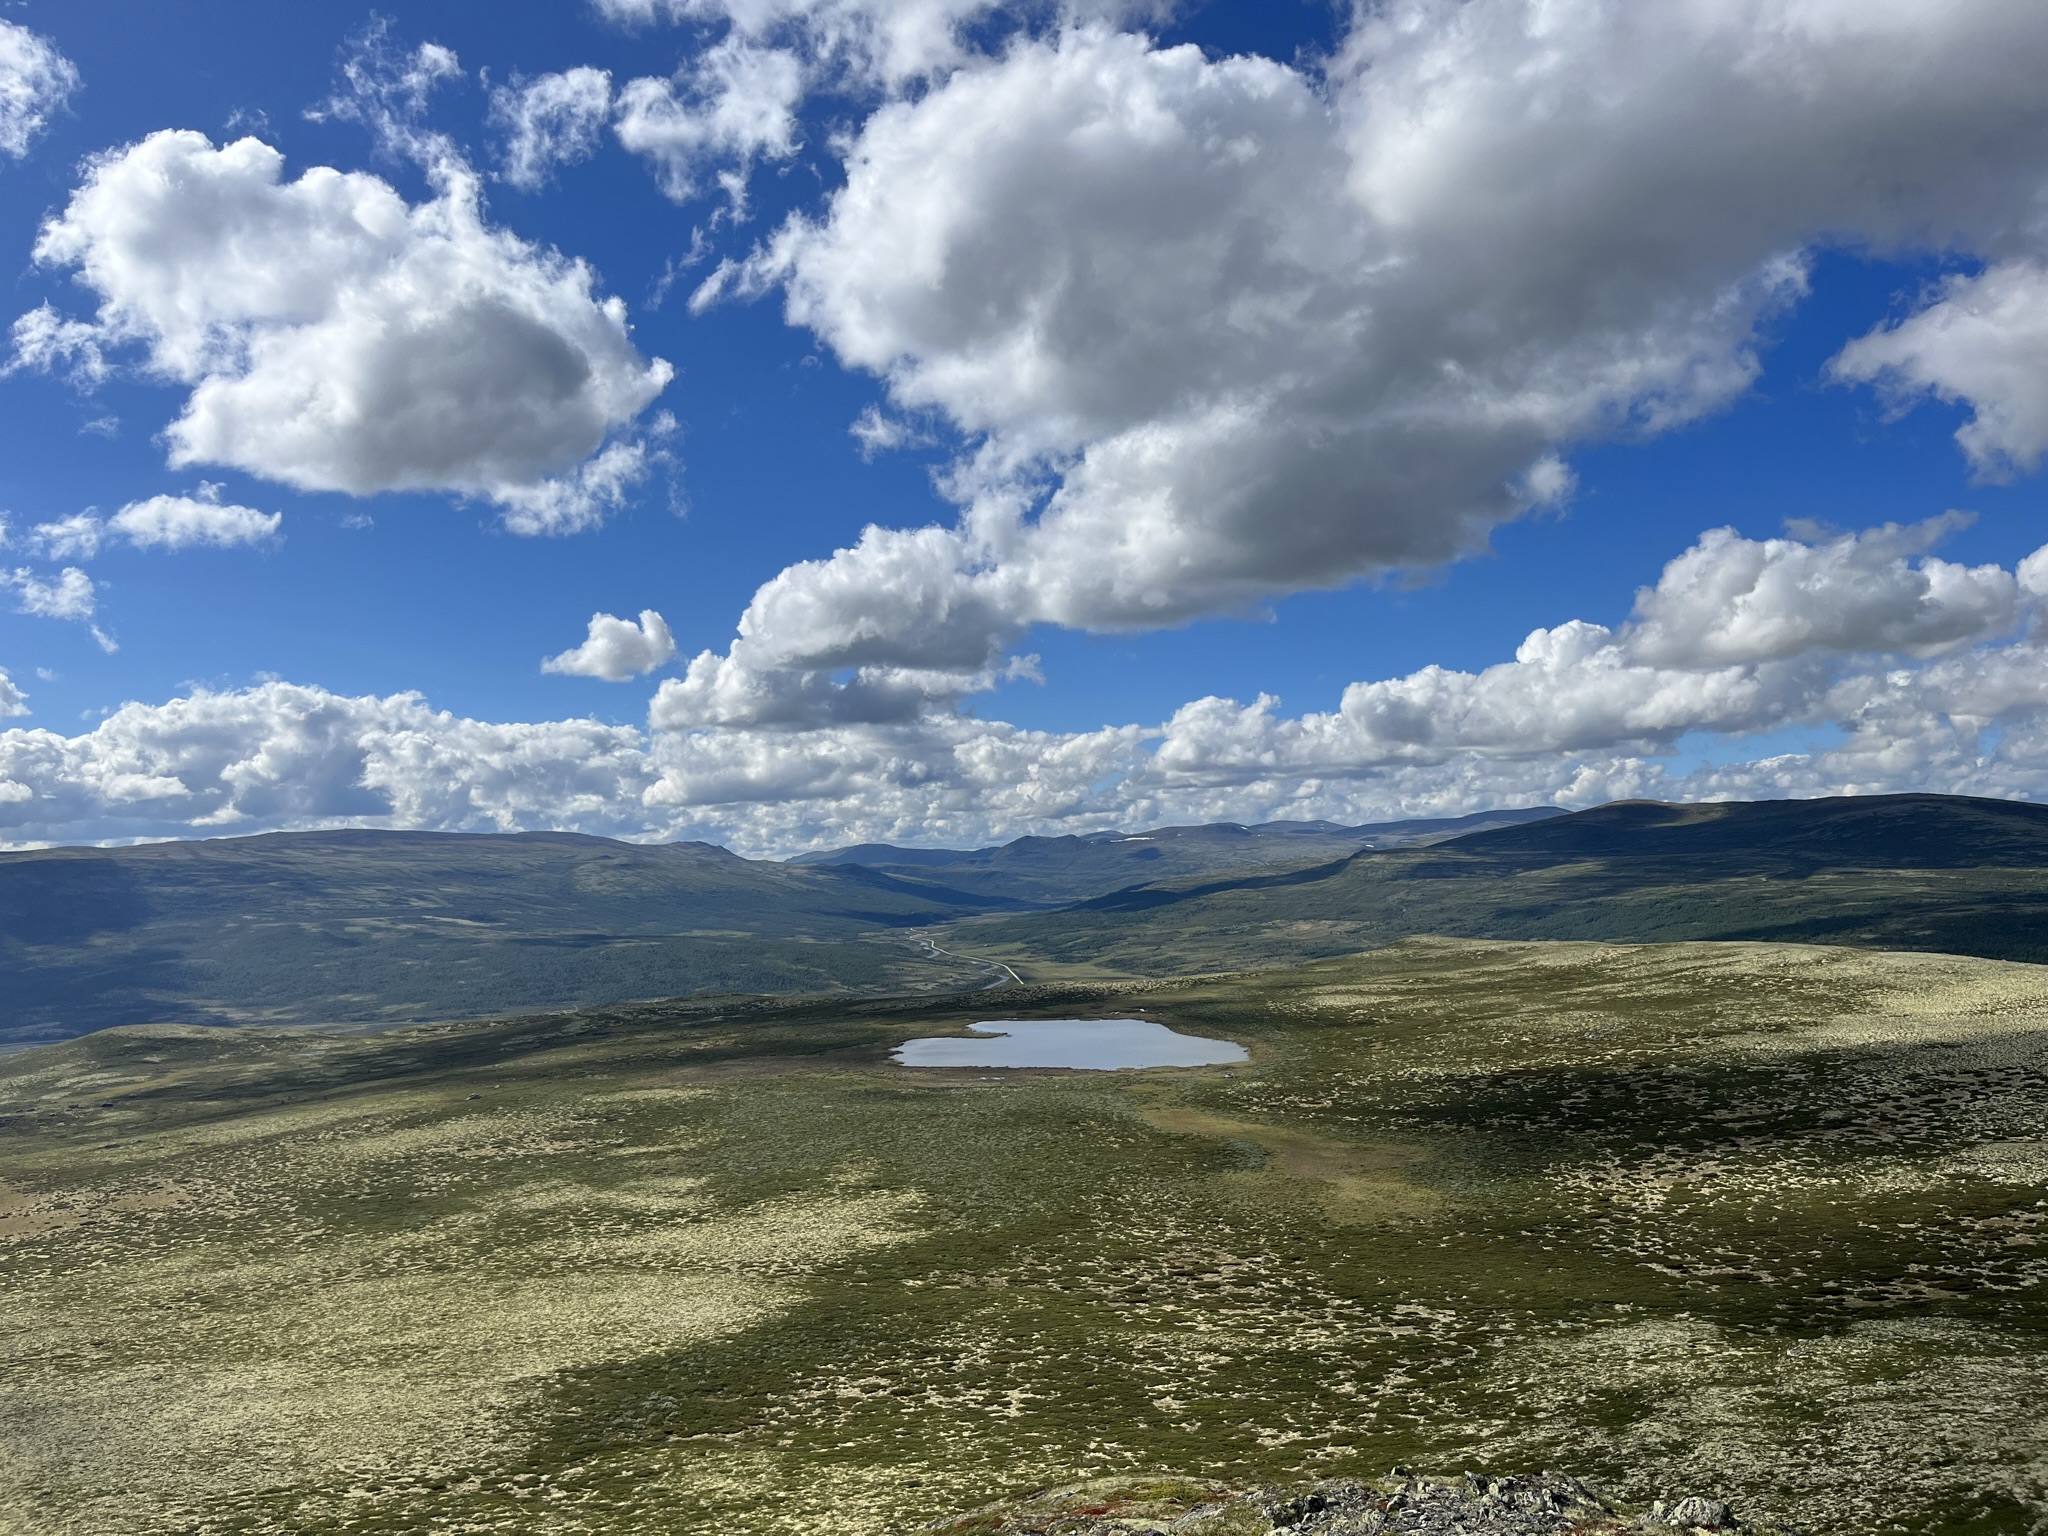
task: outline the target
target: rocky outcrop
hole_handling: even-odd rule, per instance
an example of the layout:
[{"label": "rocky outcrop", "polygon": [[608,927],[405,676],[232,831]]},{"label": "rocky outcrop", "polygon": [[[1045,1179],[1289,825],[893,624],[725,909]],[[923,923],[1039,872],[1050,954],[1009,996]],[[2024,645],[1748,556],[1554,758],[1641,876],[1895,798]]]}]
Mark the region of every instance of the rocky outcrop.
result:
[{"label": "rocky outcrop", "polygon": [[1456,1479],[1422,1477],[1398,1467],[1388,1479],[1373,1483],[1349,1480],[1321,1482],[1299,1490],[1237,1489],[1187,1479],[1103,1480],[1047,1491],[1012,1504],[992,1506],[931,1526],[941,1536],[1625,1536],[1797,1536],[1788,1529],[1745,1524],[1722,1501],[1696,1496],[1660,1500],[1644,1510],[1624,1511],[1574,1477],[1553,1473],[1492,1478],[1469,1472]]}]

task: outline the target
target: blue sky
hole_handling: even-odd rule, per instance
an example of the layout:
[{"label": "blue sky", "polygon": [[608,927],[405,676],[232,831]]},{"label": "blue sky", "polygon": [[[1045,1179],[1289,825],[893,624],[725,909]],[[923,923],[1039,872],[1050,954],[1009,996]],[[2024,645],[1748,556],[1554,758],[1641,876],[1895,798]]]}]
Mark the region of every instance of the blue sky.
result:
[{"label": "blue sky", "polygon": [[[1,392],[1,599],[0,840],[27,844],[356,822],[705,836],[766,853],[873,835],[930,843],[1163,820],[1326,814],[1351,819],[1529,801],[1920,788],[2048,793],[2028,555],[2045,541],[2039,461],[2048,440],[2045,111],[2027,100],[2048,28],[1990,1],[1955,6],[1932,42],[1897,15],[1817,27],[1789,2],[1700,6],[1695,37],[1576,0],[1547,40],[1529,4],[1402,2],[1373,17],[1309,3],[1007,9],[966,0],[563,0],[543,6],[72,2],[0,12],[61,65],[0,165],[0,245],[13,252],[12,316],[47,311],[98,350],[36,354],[21,330]],[[552,251],[589,266],[588,298],[552,298],[546,323],[587,340],[616,296],[602,439],[640,464],[622,491],[518,523],[540,471],[485,469],[459,446],[420,490],[353,440],[311,444],[298,414],[258,403],[177,463],[172,427],[214,379],[275,398],[260,349],[359,319],[373,276],[253,318],[236,309],[238,231],[176,269],[189,200],[145,205],[145,142],[164,129],[196,130],[175,163],[190,169],[246,135],[282,153],[281,186],[320,166],[376,178],[416,211],[470,177],[477,241],[513,242],[491,281],[522,303]],[[505,160],[523,91],[577,68],[609,77],[573,152],[520,186]],[[496,445],[485,378],[405,384],[418,358],[384,367],[373,408],[448,418]],[[544,673],[598,615],[660,614],[675,654],[605,652]],[[1580,619],[1613,632],[1603,651],[1482,679],[1531,633]],[[380,325],[461,328],[426,281],[373,299]],[[1576,117],[1513,85],[1539,43],[1565,97],[1623,86]],[[627,81],[666,92],[668,149],[635,151]],[[1656,587],[1669,564],[1724,526],[1742,537],[1701,557],[1694,587]],[[717,60],[786,71],[784,94],[718,84]],[[867,453],[848,429],[868,411],[901,425],[902,444]],[[838,560],[871,523],[925,542]],[[1209,216],[1256,251],[1208,267]],[[221,317],[200,343],[163,318],[197,302]],[[947,265],[923,288],[891,266],[938,247]],[[120,510],[164,498],[158,536],[133,536]],[[71,256],[35,259],[39,230],[69,219]],[[1794,101],[1768,49],[1823,83]],[[1877,532],[1961,510],[1937,539]],[[1543,199],[1495,178],[1526,152]],[[552,484],[599,450],[596,438],[555,454]],[[50,531],[90,510],[94,549]],[[372,89],[427,60],[417,93]],[[1924,61],[1870,85],[1877,55]],[[1159,122],[1205,149],[1162,151]],[[763,259],[796,219],[797,255]],[[691,300],[726,262],[722,297]],[[1729,144],[1697,146],[1721,112]]]}]

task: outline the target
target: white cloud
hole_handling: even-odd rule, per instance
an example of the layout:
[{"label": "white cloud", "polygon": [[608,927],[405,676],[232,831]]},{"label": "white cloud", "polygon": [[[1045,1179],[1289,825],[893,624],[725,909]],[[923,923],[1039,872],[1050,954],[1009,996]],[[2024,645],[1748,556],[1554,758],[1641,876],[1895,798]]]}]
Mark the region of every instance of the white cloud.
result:
[{"label": "white cloud", "polygon": [[609,72],[589,67],[580,67],[527,80],[515,79],[511,85],[492,92],[492,117],[507,133],[502,175],[507,182],[526,190],[536,190],[548,181],[556,167],[584,161],[594,153],[611,111],[611,88]]},{"label": "white cloud", "polygon": [[159,705],[126,704],[90,731],[69,738],[47,730],[0,729],[0,844],[256,831],[291,826],[373,825],[481,831],[556,827],[635,837],[711,837],[755,852],[832,838],[851,825],[908,836],[915,825],[977,836],[994,821],[1040,824],[1084,812],[1095,782],[1131,762],[1141,733],[1128,728],[1063,737],[965,721],[906,729],[844,728],[822,744],[784,736],[715,735],[650,741],[637,731],[583,720],[497,725],[434,711],[415,695],[352,698],[281,682],[229,693],[200,692]]},{"label": "white cloud", "polygon": [[2015,574],[2020,589],[2032,598],[2048,597],[2048,546],[2044,546],[2021,560],[2016,567]]},{"label": "white cloud", "polygon": [[282,513],[265,513],[250,507],[220,501],[215,487],[206,486],[199,497],[160,495],[125,505],[108,521],[110,530],[138,548],[182,549],[201,546],[224,547],[265,543],[275,537],[282,520]]},{"label": "white cloud", "polygon": [[305,113],[310,121],[338,120],[356,122],[369,129],[382,152],[443,170],[461,159],[450,138],[424,127],[430,99],[440,84],[465,77],[456,52],[432,41],[406,51],[394,44],[391,19],[374,14],[363,30],[352,39],[342,66],[343,89],[324,104]]},{"label": "white cloud", "polygon": [[[468,830],[556,827],[635,837],[704,837],[756,855],[861,840],[964,842],[1190,821],[1326,818],[1350,822],[1546,801],[1576,807],[1633,794],[1675,799],[1931,789],[2048,799],[2048,644],[2000,600],[1992,566],[1917,585],[1934,565],[1922,532],[1885,527],[1861,535],[1750,541],[1712,532],[1674,560],[1618,630],[1574,620],[1532,633],[1513,659],[1472,674],[1440,668],[1351,685],[1337,710],[1286,718],[1272,701],[1195,700],[1163,725],[1047,733],[959,714],[882,664],[829,698],[783,697],[776,708],[697,705],[664,719],[679,686],[665,682],[648,732],[582,720],[492,724],[434,711],[415,695],[353,699],[283,683],[124,707],[78,737],[17,728],[0,731],[0,842],[66,841],[349,824]],[[1736,593],[1728,631],[1691,659],[1651,660],[1704,591]],[[1744,734],[1770,731],[1773,750],[1751,760],[1675,773],[1669,749],[1687,733],[1721,733],[1738,750]],[[584,650],[661,639],[653,613],[634,625],[599,614]],[[789,687],[797,673],[742,676],[754,688]],[[1787,752],[1783,732],[1803,726],[1816,744]],[[1795,641],[1778,621],[1795,613],[1810,621]],[[1883,650],[1835,650],[1860,634]],[[2036,574],[2048,550],[2021,563]]]},{"label": "white cloud", "polygon": [[34,526],[28,537],[28,544],[37,554],[50,559],[91,559],[97,555],[106,537],[106,524],[97,515],[89,511]]},{"label": "white cloud", "polygon": [[629,81],[620,91],[614,129],[624,147],[651,160],[664,193],[680,202],[697,195],[699,177],[709,164],[737,166],[725,181],[737,201],[746,165],[757,155],[784,159],[795,151],[798,136],[796,111],[805,89],[803,61],[791,50],[759,46],[732,36],[702,53],[673,80],[646,76]]},{"label": "white cloud", "polygon": [[1906,529],[1895,525],[1809,542],[1795,538],[1749,541],[1727,529],[1712,530],[1667,566],[1655,587],[1638,592],[1633,619],[1618,630],[1578,620],[1530,633],[1513,659],[1472,674],[1432,665],[1405,677],[1349,685],[1337,711],[1281,719],[1269,697],[1248,706],[1215,697],[1188,704],[1168,723],[1157,761],[1168,771],[1211,782],[1255,780],[1274,774],[1358,773],[1402,763],[1438,764],[1468,753],[1530,759],[1562,753],[1664,751],[1689,732],[1736,734],[1824,721],[1841,713],[1846,661],[1865,668],[1887,657],[1929,656],[2008,633],[2018,621],[2019,581],[1998,565],[1964,567],[1917,553],[1958,520],[1950,518]]},{"label": "white cloud", "polygon": [[952,67],[968,56],[960,38],[963,26],[1004,9],[1000,0],[593,0],[596,9],[617,22],[641,25],[657,22],[723,24],[729,38],[744,44],[786,43],[815,61],[814,68],[840,70],[862,83],[892,89]]},{"label": "white cloud", "polygon": [[[467,831],[577,825],[595,831],[642,831],[648,822],[638,796],[654,780],[636,731],[575,720],[529,725],[493,725],[430,710],[416,695],[356,699],[279,682],[233,693],[200,692],[160,705],[125,704],[92,730],[75,737],[19,728],[0,732],[0,834],[9,841],[69,841],[346,824],[413,826]],[[8,782],[30,789],[33,797],[9,801]]]},{"label": "white cloud", "polygon": [[4,668],[0,668],[0,717],[11,717],[25,715],[30,712],[25,701],[27,696],[11,679]]},{"label": "white cloud", "polygon": [[39,554],[49,559],[94,558],[108,541],[118,539],[140,549],[160,548],[174,550],[201,546],[224,547],[262,543],[275,537],[282,520],[282,513],[263,513],[253,508],[219,501],[218,487],[202,482],[199,496],[160,495],[127,504],[106,520],[89,511],[35,526],[27,542]]},{"label": "white cloud", "polygon": [[849,433],[855,440],[864,459],[872,459],[879,454],[901,448],[929,445],[930,439],[904,420],[886,415],[876,406],[868,405],[849,427]]},{"label": "white cloud", "polygon": [[47,303],[18,317],[10,328],[15,353],[0,374],[28,370],[48,372],[64,371],[79,387],[89,389],[108,380],[112,371],[103,354],[101,328],[89,323],[66,319]]},{"label": "white cloud", "polygon": [[676,648],[670,627],[656,610],[642,610],[637,624],[605,613],[594,614],[589,622],[586,639],[578,646],[544,660],[541,669],[545,672],[622,681],[651,671],[673,658]]},{"label": "white cloud", "polygon": [[674,420],[664,411],[650,421],[644,437],[614,441],[570,472],[526,486],[505,487],[495,493],[506,529],[527,536],[568,534],[596,526],[610,510],[624,505],[630,492],[646,478],[650,465],[668,459],[667,450],[650,446],[645,437],[666,437],[674,430]]},{"label": "white cloud", "polygon": [[[902,720],[995,684],[999,649],[1020,631],[1009,615],[1013,605],[997,572],[963,570],[952,535],[941,529],[891,530],[870,526],[856,545],[825,560],[794,564],[760,588],[739,621],[739,636],[724,657],[706,651],[693,660],[684,678],[664,681],[654,704],[655,717],[670,729],[692,724],[815,726],[836,721]],[[828,675],[851,667],[851,678]]]},{"label": "white cloud", "polygon": [[[999,58],[968,58],[922,93],[883,104],[845,146],[846,183],[818,217],[797,216],[751,261],[723,266],[695,301],[780,286],[790,319],[884,382],[893,406],[952,424],[965,444],[948,483],[966,510],[945,538],[953,568],[926,561],[947,616],[963,588],[991,596],[989,644],[1035,621],[1102,629],[1167,624],[1473,551],[1499,521],[1569,493],[1573,444],[1656,432],[1720,408],[1755,377],[1758,322],[1805,292],[1805,251],[1820,244],[1992,251],[2034,238],[2047,121],[2048,11],[1983,0],[1933,7],[1760,0],[1634,7],[1593,0],[1400,0],[1361,17],[1323,76],[1256,57],[1215,58],[1089,25],[1014,41]],[[776,638],[757,621],[730,659],[815,648],[807,635]],[[791,586],[837,581],[813,561],[777,578],[775,603],[798,614]],[[949,626],[923,659],[905,632],[899,664],[936,666],[961,643]],[[838,558],[890,582],[899,575],[854,550]],[[884,606],[918,607],[893,585],[873,595]]]},{"label": "white cloud", "polygon": [[87,573],[75,566],[67,566],[53,579],[45,579],[26,567],[0,572],[0,587],[13,591],[18,612],[31,616],[84,621],[90,621],[96,613],[95,585]]},{"label": "white cloud", "polygon": [[80,84],[77,69],[47,40],[16,23],[0,20],[0,151],[20,159],[52,113],[59,109]]},{"label": "white cloud", "polygon": [[731,657],[703,653],[692,660],[684,677],[663,680],[650,706],[650,722],[656,729],[677,731],[708,727],[748,730],[817,731],[844,725],[907,725],[933,720],[935,711],[993,686],[1025,663],[956,671],[871,665],[856,668],[842,680],[817,672],[752,668]]},{"label": "white cloud", "polygon": [[2005,479],[2038,468],[2048,449],[2048,261],[2033,259],[1996,263],[1974,275],[1947,278],[1932,301],[1899,324],[1873,331],[1845,347],[1830,366],[1835,378],[1877,384],[1902,405],[1923,392],[1971,406],[1973,416],[1955,435],[1975,469],[1986,478]]},{"label": "white cloud", "polygon": [[[488,497],[507,509],[507,524],[520,532],[562,532],[592,524],[622,499],[645,455],[626,432],[672,376],[667,362],[643,360],[632,346],[620,300],[596,297],[590,268],[483,224],[475,179],[457,164],[442,164],[438,197],[412,206],[378,177],[317,167],[287,183],[279,152],[251,138],[216,149],[198,133],[166,130],[94,161],[63,213],[44,226],[35,251],[43,264],[70,267],[102,300],[89,335],[54,332],[71,350],[141,345],[151,374],[191,387],[183,412],[167,431],[172,465],[222,463],[307,491],[437,490]],[[35,336],[52,335],[48,322],[29,316]]]},{"label": "white cloud", "polygon": [[1894,525],[1807,542],[1792,538],[1750,541],[1725,528],[1710,531],[1664,570],[1656,587],[1639,592],[1627,643],[1631,654],[1658,664],[1694,667],[1779,660],[1814,651],[1930,654],[2012,627],[2020,583],[1995,563],[1967,568],[1923,554],[1938,537],[1968,521],[1954,514],[1909,527]]},{"label": "white cloud", "polygon": [[798,110],[806,97],[823,91],[866,101],[914,93],[979,56],[967,34],[978,31],[981,46],[997,50],[1034,27],[1092,17],[1163,14],[1170,5],[1119,0],[1039,0],[1019,5],[996,0],[594,0],[596,9],[622,25],[682,24],[711,37],[672,77],[635,78],[620,91],[615,129],[626,147],[651,159],[663,190],[678,202],[697,196],[710,179],[737,205],[744,205],[748,171],[756,158],[784,159],[795,152],[799,140]]}]

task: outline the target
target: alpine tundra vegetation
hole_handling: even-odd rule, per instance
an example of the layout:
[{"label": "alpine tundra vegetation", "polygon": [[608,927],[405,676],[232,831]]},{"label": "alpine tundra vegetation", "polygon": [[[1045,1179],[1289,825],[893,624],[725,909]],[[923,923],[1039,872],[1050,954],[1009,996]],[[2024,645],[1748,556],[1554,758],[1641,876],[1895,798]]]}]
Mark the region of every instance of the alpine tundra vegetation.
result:
[{"label": "alpine tundra vegetation", "polygon": [[2036,1410],[2048,1378],[2048,978],[2024,963],[1770,944],[1605,945],[1416,939],[1291,969],[1178,981],[1009,988],[1004,1017],[1143,1016],[1248,1048],[1246,1065],[1128,1072],[903,1068],[889,1058],[906,1038],[961,1032],[987,1013],[969,999],[669,1002],[346,1036],[264,1028],[119,1027],[5,1059],[0,1505],[20,1529],[69,1533],[511,1531],[898,1533],[1039,1486],[1178,1473],[1222,1490],[1384,1474],[1386,1468],[1567,1468],[1622,1504],[1694,1496],[1807,1531],[2024,1531],[2048,1514],[2048,1435]]}]

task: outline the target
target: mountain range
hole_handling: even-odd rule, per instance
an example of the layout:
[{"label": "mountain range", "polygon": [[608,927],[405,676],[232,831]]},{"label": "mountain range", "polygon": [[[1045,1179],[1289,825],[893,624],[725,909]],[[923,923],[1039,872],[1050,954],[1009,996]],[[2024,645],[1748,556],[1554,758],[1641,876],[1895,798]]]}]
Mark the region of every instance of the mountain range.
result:
[{"label": "mountain range", "polygon": [[1422,846],[1477,832],[1553,818],[1566,814],[1553,806],[1484,812],[1456,818],[1409,820],[1349,827],[1325,821],[1279,821],[1246,826],[1232,823],[1163,827],[1140,833],[1097,833],[1084,836],[1024,837],[999,846],[970,850],[903,848],[885,844],[866,844],[798,857],[800,864],[854,865],[905,878],[928,880],[985,898],[1042,904],[1081,901],[1133,886],[1179,877],[1324,862],[1367,850]]},{"label": "mountain range", "polygon": [[1009,979],[1167,975],[1289,963],[1419,935],[1630,940],[1788,939],[2048,961],[2048,806],[1960,797],[1912,795],[1699,805],[1623,802],[1567,815],[1549,808],[1352,827],[1316,822],[1170,827],[1137,834],[1025,839],[974,851],[863,845],[785,862],[748,860],[704,843],[637,845],[572,834],[471,835],[354,830],[0,854],[0,1050],[132,1022],[379,1024],[713,993],[892,993],[963,990]]},{"label": "mountain range", "polygon": [[1614,941],[1775,940],[1942,952],[2048,962],[2048,807],[2023,802],[1915,794],[1785,801],[1694,804],[1619,802],[1553,819],[1475,833],[1427,848],[1364,852],[1318,866],[1235,878],[1169,881],[1100,897],[1028,919],[984,918],[960,925],[957,939],[1021,969],[1051,966],[1097,975],[1161,975],[1293,962],[1362,949],[1413,935]]}]

